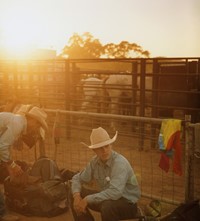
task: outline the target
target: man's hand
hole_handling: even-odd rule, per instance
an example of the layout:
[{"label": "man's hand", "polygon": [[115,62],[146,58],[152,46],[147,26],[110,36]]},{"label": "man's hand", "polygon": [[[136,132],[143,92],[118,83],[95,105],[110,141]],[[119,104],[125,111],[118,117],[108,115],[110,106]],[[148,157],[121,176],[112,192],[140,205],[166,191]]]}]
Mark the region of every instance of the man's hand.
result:
[{"label": "man's hand", "polygon": [[9,165],[7,166],[10,177],[17,177],[23,174],[24,172],[19,165],[17,165],[14,161]]},{"label": "man's hand", "polygon": [[73,196],[74,200],[73,205],[75,212],[76,210],[77,215],[80,214],[79,207],[80,202],[82,199],[80,195],[80,193],[75,193]]},{"label": "man's hand", "polygon": [[79,215],[83,213],[85,213],[87,205],[87,200],[84,198],[83,200],[82,197],[81,198],[80,193],[75,193],[73,197],[74,197],[74,202],[73,204],[75,212],[76,210],[77,215]]},{"label": "man's hand", "polygon": [[81,213],[85,213],[86,211],[87,206],[88,204],[86,198],[84,198],[80,201],[79,206],[79,210]]}]

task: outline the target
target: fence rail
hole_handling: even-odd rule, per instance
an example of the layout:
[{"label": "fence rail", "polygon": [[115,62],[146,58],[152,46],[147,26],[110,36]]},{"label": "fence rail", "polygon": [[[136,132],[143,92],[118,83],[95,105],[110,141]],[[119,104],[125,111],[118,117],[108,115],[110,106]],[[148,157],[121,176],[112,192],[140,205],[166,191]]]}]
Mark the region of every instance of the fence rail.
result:
[{"label": "fence rail", "polygon": [[[31,61],[18,62],[14,61],[0,61],[0,105],[4,105],[8,97],[15,95],[20,99],[22,103],[33,103],[44,107],[49,108],[79,111],[83,110],[102,113],[108,113],[159,118],[174,117],[184,120],[184,115],[189,113],[192,117],[192,123],[200,122],[200,58],[156,58],[152,59],[148,59],[91,59]],[[121,80],[116,83],[103,84],[103,89],[95,82],[88,84],[83,84],[83,80],[90,78],[96,78],[104,80],[113,76],[118,76],[129,77],[130,81]]]}]

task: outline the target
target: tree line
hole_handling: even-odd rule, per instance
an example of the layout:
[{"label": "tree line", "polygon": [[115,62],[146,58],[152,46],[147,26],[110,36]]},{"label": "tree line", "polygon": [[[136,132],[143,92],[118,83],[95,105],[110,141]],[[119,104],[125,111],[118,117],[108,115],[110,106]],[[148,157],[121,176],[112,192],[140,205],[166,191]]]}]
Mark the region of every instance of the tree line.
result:
[{"label": "tree line", "polygon": [[70,38],[67,45],[65,46],[64,47],[60,55],[58,56],[61,58],[66,57],[64,58],[77,59],[85,59],[106,58],[148,58],[150,57],[150,53],[148,50],[144,50],[141,46],[135,43],[131,43],[127,41],[122,41],[118,44],[110,43],[104,45],[97,39],[91,34],[88,32],[86,32],[81,35],[74,33]]}]

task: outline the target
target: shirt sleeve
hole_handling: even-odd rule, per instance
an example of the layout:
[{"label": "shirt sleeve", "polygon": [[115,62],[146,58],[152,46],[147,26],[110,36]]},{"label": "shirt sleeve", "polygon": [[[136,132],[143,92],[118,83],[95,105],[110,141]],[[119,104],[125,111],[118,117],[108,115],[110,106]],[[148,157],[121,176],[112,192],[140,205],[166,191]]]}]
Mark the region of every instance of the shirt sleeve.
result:
[{"label": "shirt sleeve", "polygon": [[0,161],[7,162],[11,160],[11,148],[14,142],[20,135],[23,129],[24,123],[23,117],[19,116],[15,117],[10,113],[6,113],[3,115],[4,119],[4,126],[8,127],[7,128],[0,138]]},{"label": "shirt sleeve", "polygon": [[1,137],[0,142],[0,161],[7,162],[9,161],[11,156],[10,155],[10,149],[14,141],[14,137],[12,131],[8,128],[3,134]]},{"label": "shirt sleeve", "polygon": [[81,187],[83,184],[84,183],[88,183],[90,182],[92,178],[92,174],[91,165],[92,164],[88,163],[85,169],[77,174],[75,174],[72,178],[72,193],[79,192],[81,192]]},{"label": "shirt sleeve", "polygon": [[98,203],[102,201],[110,199],[112,200],[116,200],[122,197],[122,195],[128,179],[129,178],[129,174],[128,174],[130,170],[128,170],[127,165],[122,162],[117,162],[113,165],[112,170],[110,180],[106,181],[109,182],[108,188],[105,189],[98,193],[92,194],[93,195],[88,195],[86,198],[89,204],[90,203]]}]

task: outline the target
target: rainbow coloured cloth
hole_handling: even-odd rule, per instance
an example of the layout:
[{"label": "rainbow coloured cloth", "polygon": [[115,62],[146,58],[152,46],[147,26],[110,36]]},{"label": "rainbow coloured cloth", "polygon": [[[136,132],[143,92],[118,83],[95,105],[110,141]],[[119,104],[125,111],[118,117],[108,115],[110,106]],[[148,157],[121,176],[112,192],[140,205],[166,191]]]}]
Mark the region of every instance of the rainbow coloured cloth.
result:
[{"label": "rainbow coloured cloth", "polygon": [[164,119],[162,122],[158,140],[159,148],[161,151],[161,156],[159,164],[159,167],[165,171],[168,172],[170,167],[169,162],[170,158],[172,158],[173,162],[173,171],[179,175],[182,175],[181,161],[181,157],[182,149],[180,138],[181,130],[181,120],[175,119]]}]

